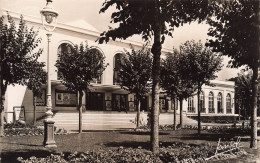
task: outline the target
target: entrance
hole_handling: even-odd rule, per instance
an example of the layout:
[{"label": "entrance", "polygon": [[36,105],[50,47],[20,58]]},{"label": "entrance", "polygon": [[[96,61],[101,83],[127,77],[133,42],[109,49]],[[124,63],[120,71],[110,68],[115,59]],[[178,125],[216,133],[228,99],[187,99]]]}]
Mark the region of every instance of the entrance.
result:
[{"label": "entrance", "polygon": [[112,110],[117,111],[128,111],[127,104],[126,106],[127,102],[127,95],[123,94],[112,94]]},{"label": "entrance", "polygon": [[162,97],[160,97],[159,100],[159,108],[162,113],[162,111],[165,112],[168,108],[168,102],[166,98]]},{"label": "entrance", "polygon": [[142,96],[140,102],[141,106],[140,107],[140,111],[145,110],[143,111],[147,111],[147,96]]},{"label": "entrance", "polygon": [[104,110],[104,93],[92,92],[88,92],[86,95],[86,109],[89,110]]}]

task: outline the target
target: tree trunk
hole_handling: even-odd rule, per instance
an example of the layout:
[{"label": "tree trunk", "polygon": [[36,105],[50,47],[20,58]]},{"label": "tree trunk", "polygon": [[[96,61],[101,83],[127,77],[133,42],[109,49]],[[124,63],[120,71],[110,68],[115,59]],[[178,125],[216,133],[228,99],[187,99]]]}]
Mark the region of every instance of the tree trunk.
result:
[{"label": "tree trunk", "polygon": [[152,48],[153,57],[152,76],[153,81],[152,90],[152,101],[151,120],[151,138],[152,150],[155,155],[158,155],[159,153],[159,106],[160,82],[160,63],[161,47],[162,49],[161,42],[161,29],[159,23],[158,17],[156,15],[156,25],[154,28],[154,42]]},{"label": "tree trunk", "polygon": [[251,120],[251,131],[252,129],[251,133],[250,148],[257,149],[257,93],[258,79],[257,81],[258,77],[258,67],[256,66],[255,65],[253,69],[252,84],[252,103]]},{"label": "tree trunk", "polygon": [[197,106],[198,110],[198,133],[199,137],[201,133],[201,122],[200,115],[201,117],[200,110],[201,110],[200,105],[200,90],[198,90],[197,94],[198,102]]},{"label": "tree trunk", "polygon": [[79,91],[79,100],[78,104],[79,116],[79,133],[82,133],[82,102],[83,92],[81,91]]},{"label": "tree trunk", "polygon": [[246,106],[243,106],[244,112],[246,119],[247,120],[248,120],[248,116],[247,111],[245,107]]},{"label": "tree trunk", "polygon": [[[0,117],[1,118],[1,124],[0,125],[1,129],[0,129],[0,137],[4,136],[4,109],[1,109],[1,117]],[[2,106],[1,106],[3,108]],[[2,105],[2,104],[1,104]]]},{"label": "tree trunk", "polygon": [[178,129],[177,128],[177,124],[176,115],[176,111],[175,98],[172,99],[172,103],[174,106],[173,105],[174,113],[174,130]]},{"label": "tree trunk", "polygon": [[141,98],[137,97],[137,113],[136,126],[137,128],[140,127],[140,99]]},{"label": "tree trunk", "polygon": [[241,107],[239,105],[239,120],[238,118],[239,122],[241,120],[240,116],[241,118]]},{"label": "tree trunk", "polygon": [[36,125],[36,101],[37,97],[34,95],[33,94],[34,102],[33,103],[34,107],[33,120],[33,125]]},{"label": "tree trunk", "polygon": [[183,99],[178,100],[180,101],[180,127],[182,130],[183,126]]},{"label": "tree trunk", "polygon": [[[1,137],[4,136],[4,103],[2,101],[2,94],[4,94],[2,87],[3,88],[2,72],[2,64],[0,64],[0,135]],[[0,54],[0,61],[2,61],[2,54]],[[1,40],[0,43],[0,49],[2,48],[1,45]]]},{"label": "tree trunk", "polygon": [[2,94],[1,99],[1,104],[2,102],[1,107],[1,122],[0,126],[1,124],[0,129],[1,127],[0,131],[0,135],[1,137],[4,136],[4,107],[5,99],[5,95],[4,94],[6,93]]}]

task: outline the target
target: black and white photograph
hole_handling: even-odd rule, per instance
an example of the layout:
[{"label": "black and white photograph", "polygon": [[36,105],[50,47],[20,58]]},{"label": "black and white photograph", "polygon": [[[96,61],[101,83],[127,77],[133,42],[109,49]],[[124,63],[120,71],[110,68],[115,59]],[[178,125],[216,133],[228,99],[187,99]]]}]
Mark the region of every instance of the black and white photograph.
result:
[{"label": "black and white photograph", "polygon": [[0,163],[38,163],[42,162],[61,163],[89,162],[94,163],[195,163],[199,162],[260,163],[260,0],[0,0],[0,134]]}]

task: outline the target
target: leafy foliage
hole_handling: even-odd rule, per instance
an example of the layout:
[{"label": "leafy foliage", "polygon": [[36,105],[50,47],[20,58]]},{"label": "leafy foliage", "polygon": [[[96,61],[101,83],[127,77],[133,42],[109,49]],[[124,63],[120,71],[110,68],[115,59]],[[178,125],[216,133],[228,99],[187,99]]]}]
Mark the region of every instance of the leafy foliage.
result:
[{"label": "leafy foliage", "polygon": [[[35,136],[42,135],[44,134],[44,130],[43,126],[37,126],[29,124],[23,124],[18,122],[15,123],[11,123],[5,124],[4,129],[4,136],[8,136],[6,137],[13,136]],[[67,130],[59,128],[54,127],[54,134],[57,135],[61,135],[69,133],[67,131]]]},{"label": "leafy foliage", "polygon": [[175,161],[189,162],[197,160],[197,162],[204,162],[205,157],[213,155],[215,148],[209,145],[198,146],[196,145],[192,145],[181,143],[174,143],[170,146],[166,147],[161,147],[159,157],[156,156],[151,152],[145,150],[140,147],[136,149],[120,147],[114,150],[109,150],[87,151],[83,153],[76,152],[66,157],[63,153],[57,154],[52,154],[45,158],[38,158],[34,156],[30,157],[29,159],[25,160],[20,156],[17,160],[21,162],[31,162],[35,163],[46,162],[92,162],[96,163],[98,162],[102,162],[106,163],[111,162],[119,163],[124,162],[150,163],[154,162],[158,163],[167,162],[177,162]]},{"label": "leafy foliage", "polygon": [[208,35],[213,37],[214,40],[209,40],[207,45],[213,47],[213,50],[217,52],[221,52],[225,55],[231,57],[232,67],[238,67],[243,65],[247,66],[252,69],[253,73],[252,80],[252,94],[251,107],[252,105],[251,118],[252,129],[251,142],[250,147],[257,148],[257,93],[257,89],[258,69],[260,65],[259,36],[259,26],[260,22],[259,15],[259,1],[253,0],[234,0],[230,1],[215,1],[212,6],[213,6],[214,12],[215,17],[208,19],[208,22],[211,27],[209,30]]},{"label": "leafy foliage", "polygon": [[215,17],[209,18],[207,22],[211,26],[209,30],[208,35],[214,38],[208,41],[207,45],[213,48],[213,50],[217,52],[221,52],[225,55],[231,57],[232,67],[238,67],[243,65],[247,65],[251,68],[255,66],[259,67],[260,63],[260,55],[258,54],[259,40],[259,30],[256,23],[258,18],[257,16],[258,12],[258,1],[250,0],[233,0],[229,1],[215,1],[212,6],[213,6],[215,13]]},{"label": "leafy foliage", "polygon": [[148,49],[144,46],[141,50],[134,50],[133,46],[132,48],[131,46],[131,52],[126,51],[126,56],[121,59],[123,59],[120,67],[121,67],[119,75],[121,80],[120,85],[127,90],[132,93],[135,93],[137,97],[143,96],[144,95],[150,91],[150,87],[151,87],[149,82],[151,79],[152,64],[152,60],[151,55]]},{"label": "leafy foliage", "polygon": [[120,79],[120,83],[121,87],[136,95],[137,118],[137,127],[139,126],[140,120],[140,100],[142,96],[143,96],[150,91],[151,85],[149,81],[151,80],[152,66],[152,60],[150,52],[147,48],[147,47],[143,46],[141,50],[134,50],[133,46],[131,46],[131,52],[126,51],[126,56],[122,57],[122,61],[120,63],[120,69],[119,73]]},{"label": "leafy foliage", "polygon": [[[110,150],[101,150],[95,151],[95,150],[83,152],[75,152],[69,155],[61,153],[53,154],[44,158],[38,158],[34,156],[30,157],[29,159],[25,159],[21,157],[17,157],[17,161],[25,163],[27,162],[36,163],[52,162],[63,163],[68,163],[81,162],[106,163],[110,162],[119,163],[124,162],[124,163],[128,162],[145,163],[157,163],[180,162],[208,162],[205,160],[215,154],[216,147],[209,144],[204,144],[199,146],[190,144],[178,143],[173,143],[165,148],[163,145],[160,149],[160,152],[158,156],[155,156],[154,154],[139,147],[137,149],[120,147],[118,149]],[[209,159],[211,161],[219,161],[247,154],[243,149],[239,148],[231,152],[228,152],[217,157]],[[227,144],[230,142],[223,142],[223,144]]]},{"label": "leafy foliage", "polygon": [[81,46],[75,45],[72,50],[72,53],[65,52],[57,55],[59,58],[56,63],[56,66],[61,74],[62,82],[69,90],[76,91],[83,91],[88,89],[88,87],[93,80],[94,78],[98,78],[103,72],[105,68],[104,62],[105,56],[98,51],[94,49],[89,48],[87,44],[84,48],[83,42],[79,45]]},{"label": "leafy foliage", "polygon": [[43,96],[42,95],[42,84],[45,84],[47,79],[47,74],[45,70],[43,68],[45,64],[44,63],[34,62],[33,61],[32,67],[29,68],[29,70],[31,73],[29,75],[29,79],[26,84],[29,89],[33,91],[34,96],[39,97]]},{"label": "leafy foliage", "polygon": [[83,91],[85,91],[89,90],[89,87],[91,83],[94,79],[99,77],[103,72],[105,70],[104,59],[105,61],[105,56],[96,49],[92,49],[88,47],[88,45],[84,46],[81,42],[80,46],[76,45],[73,48],[71,53],[66,52],[58,54],[59,59],[57,60],[55,64],[59,71],[61,76],[62,82],[67,88],[69,90],[76,91],[79,95],[78,109],[79,111],[79,131],[81,134],[82,130],[82,105]]},{"label": "leafy foliage", "polygon": [[200,41],[196,43],[193,39],[192,41],[188,41],[183,44],[180,47],[181,51],[181,55],[182,54],[186,56],[186,60],[182,60],[181,64],[185,67],[183,71],[183,72],[187,78],[191,80],[197,85],[197,89],[200,91],[203,84],[210,85],[210,80],[214,80],[217,76],[216,77],[215,73],[221,70],[222,64],[221,65],[222,60],[223,60],[221,56],[216,53],[213,53],[210,49],[205,47]]},{"label": "leafy foliage", "polygon": [[38,84],[33,83],[33,81],[36,82],[37,78],[31,73],[36,71],[34,71],[35,66],[38,67],[39,72],[43,71],[44,64],[37,61],[39,57],[42,53],[42,49],[36,49],[41,41],[41,39],[37,37],[38,33],[32,28],[28,29],[22,16],[21,17],[18,28],[16,27],[15,22],[11,16],[7,12],[7,22],[3,15],[0,19],[0,69],[1,93],[0,108],[1,114],[0,131],[0,135],[3,135],[3,121],[4,99],[8,84],[9,85],[19,84],[22,85],[29,85],[32,89],[33,85],[38,88]]},{"label": "leafy foliage", "polygon": [[166,90],[167,94],[174,98],[176,96],[179,100],[186,99],[192,95],[193,92],[194,94],[195,89],[194,84],[191,80],[184,76],[186,75],[184,71],[184,65],[182,65],[182,62],[185,62],[186,58],[186,56],[185,55],[181,55],[175,48],[173,54],[167,54],[166,59],[162,59],[161,74],[161,82],[162,88]]},{"label": "leafy foliage", "polygon": [[5,128],[4,132],[5,136],[23,136],[30,135],[28,136],[39,135],[43,135],[43,128],[40,128],[32,125],[26,124],[14,123],[10,123],[12,124],[7,124],[3,127]]},{"label": "leafy foliage", "polygon": [[203,84],[208,85],[210,85],[210,80],[214,79],[217,77],[214,72],[220,71],[222,66],[221,64],[222,60],[221,56],[214,53],[208,48],[205,47],[200,41],[196,43],[193,39],[192,41],[188,41],[184,43],[184,44],[180,46],[181,52],[182,54],[186,56],[186,60],[182,60],[181,66],[182,65],[184,65],[184,69],[183,72],[186,76],[187,80],[191,80],[196,86],[197,87],[198,107],[197,106],[198,112],[198,134],[200,134],[200,127],[201,129],[200,120],[200,111],[202,106],[200,103],[200,95],[202,87]]},{"label": "leafy foliage", "polygon": [[151,139],[152,149],[155,154],[158,154],[159,150],[158,119],[159,106],[160,78],[160,58],[162,46],[164,42],[166,36],[172,36],[172,32],[175,28],[187,23],[197,20],[200,22],[204,20],[212,10],[211,6],[208,0],[189,0],[177,1],[173,0],[169,1],[151,0],[150,1],[144,0],[134,1],[136,0],[109,0],[104,2],[100,12],[105,12],[106,10],[114,5],[116,7],[116,11],[112,13],[111,18],[111,23],[115,23],[118,24],[118,27],[114,29],[110,28],[109,30],[102,33],[99,39],[99,43],[108,42],[111,38],[112,40],[119,39],[125,39],[135,34],[141,35],[143,39],[147,41],[149,39],[153,37],[153,43],[151,51],[153,54],[152,79],[153,79],[152,92],[152,98],[151,123]]},{"label": "leafy foliage", "polygon": [[22,16],[19,25],[18,29],[16,28],[15,23],[12,17],[8,13],[7,18],[7,24],[4,23],[4,15],[0,19],[0,32],[1,30],[0,37],[1,47],[0,51],[1,56],[1,60],[0,60],[2,68],[1,72],[3,81],[2,90],[4,92],[6,91],[7,85],[12,84],[19,84],[23,85],[28,84],[28,79],[32,79],[31,73],[34,69],[36,65],[41,69],[45,65],[37,61],[38,57],[42,54],[42,49],[36,50],[36,49],[41,41],[41,39],[37,37],[39,32],[35,32],[33,28],[28,29]]},{"label": "leafy foliage", "polygon": [[[247,101],[252,101],[253,96],[252,91],[252,80],[253,72],[251,71],[247,71],[241,70],[241,71],[236,78],[232,78],[229,80],[235,81],[235,103],[236,107],[238,107],[243,110],[241,113],[245,117],[251,114],[248,113],[250,113],[253,106],[251,105],[253,104]],[[258,100],[258,104],[260,101],[260,92],[259,90],[260,88],[258,88],[258,96],[257,94]],[[259,110],[258,109],[258,114],[260,115]]]},{"label": "leafy foliage", "polygon": [[[162,43],[166,37],[164,35],[172,36],[172,33],[176,27],[177,28],[185,23],[191,22],[197,20],[200,22],[204,20],[209,13],[211,13],[211,5],[208,5],[209,1],[205,0],[193,0],[177,1],[173,0],[161,1],[153,1],[141,0],[137,1],[127,0],[111,0],[104,2],[103,6],[100,11],[100,13],[105,12],[106,10],[114,5],[118,11],[112,13],[111,18],[111,22],[119,25],[117,28],[113,29],[112,28],[108,31],[101,34],[101,38],[99,40],[100,43],[107,42],[111,39],[114,40],[117,38],[121,39],[125,39],[135,34],[142,35],[143,39],[147,40],[153,36],[155,27],[157,23],[161,25]],[[153,17],[159,15],[158,21]],[[159,9],[159,14],[158,12],[157,8]]]}]

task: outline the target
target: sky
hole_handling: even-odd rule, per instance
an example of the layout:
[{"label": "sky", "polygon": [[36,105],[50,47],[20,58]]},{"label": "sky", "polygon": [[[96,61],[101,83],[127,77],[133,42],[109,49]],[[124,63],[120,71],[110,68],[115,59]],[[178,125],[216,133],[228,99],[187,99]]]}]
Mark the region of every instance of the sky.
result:
[{"label": "sky", "polygon": [[[109,26],[115,27],[115,25],[110,23],[111,14],[114,10],[114,8],[109,9],[106,13],[99,14],[99,11],[103,4],[104,0],[53,0],[53,6],[58,13],[59,13],[58,22],[65,23],[65,24],[76,20],[84,20],[91,25],[101,32],[107,30]],[[189,24],[185,24],[185,25],[174,30],[173,34],[173,38],[168,38],[167,37],[163,47],[170,49],[174,47],[177,48],[183,43],[188,40],[192,40],[192,39],[196,41],[201,40],[204,44],[208,38],[207,31],[209,27],[206,23],[200,24],[196,22]],[[0,0],[0,8],[6,9],[12,11],[26,15],[32,15],[40,18],[40,11],[46,4],[46,0]],[[219,80],[225,80],[236,76],[239,71],[238,69],[234,69],[228,68],[226,66],[229,60],[226,56],[223,62],[224,65],[223,68],[217,75]],[[141,42],[141,39],[138,35],[130,39],[135,39]]]}]

